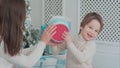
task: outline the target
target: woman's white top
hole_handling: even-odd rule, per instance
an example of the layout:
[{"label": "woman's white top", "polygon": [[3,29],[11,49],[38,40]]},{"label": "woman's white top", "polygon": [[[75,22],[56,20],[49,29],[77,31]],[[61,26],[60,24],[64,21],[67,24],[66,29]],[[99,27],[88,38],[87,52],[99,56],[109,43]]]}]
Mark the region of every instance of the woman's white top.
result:
[{"label": "woman's white top", "polygon": [[17,68],[17,65],[19,65],[23,68],[32,68],[32,65],[33,67],[38,60],[39,62],[40,57],[41,57],[46,46],[46,44],[44,42],[40,41],[39,43],[32,47],[26,49],[22,49],[20,54],[15,56],[10,56],[9,54],[5,53],[4,52],[4,44],[3,40],[0,44],[0,68],[9,68],[7,67],[12,68]]}]

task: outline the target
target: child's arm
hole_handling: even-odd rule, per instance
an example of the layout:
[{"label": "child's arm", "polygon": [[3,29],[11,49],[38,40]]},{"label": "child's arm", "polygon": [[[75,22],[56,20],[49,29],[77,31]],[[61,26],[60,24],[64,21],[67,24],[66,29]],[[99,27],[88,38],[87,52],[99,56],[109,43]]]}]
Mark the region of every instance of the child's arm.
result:
[{"label": "child's arm", "polygon": [[87,61],[88,59],[92,59],[93,56],[95,52],[96,48],[96,46],[94,42],[90,42],[89,44],[88,42],[84,50],[82,51],[81,51],[76,47],[75,46],[73,43],[70,43],[67,47],[69,52],[70,51],[72,54],[73,56],[74,54],[74,56],[78,61],[82,63],[83,62]]},{"label": "child's arm", "polygon": [[[91,58],[91,60],[95,52],[96,48],[96,46],[94,42],[93,41],[89,41],[86,45],[82,45],[85,46],[85,49],[82,51],[76,47],[74,43],[72,41],[72,37],[70,33],[66,32],[64,32],[63,35],[63,37],[67,45],[68,53],[70,51],[75,58],[80,62],[81,62],[81,63],[86,61]],[[78,46],[80,46],[79,43]]]}]

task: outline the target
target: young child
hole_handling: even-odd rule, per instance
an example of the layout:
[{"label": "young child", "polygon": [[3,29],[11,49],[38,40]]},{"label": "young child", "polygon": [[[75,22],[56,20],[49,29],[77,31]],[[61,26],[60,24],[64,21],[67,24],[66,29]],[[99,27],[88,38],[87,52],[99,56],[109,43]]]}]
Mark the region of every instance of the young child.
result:
[{"label": "young child", "polygon": [[93,68],[92,65],[92,59],[96,51],[96,45],[94,41],[94,40],[101,31],[103,27],[102,17],[98,14],[94,12],[90,12],[92,13],[88,13],[84,18],[81,23],[80,27],[80,31],[78,36],[73,38],[72,37],[69,32],[64,32],[63,34],[63,38],[65,41],[65,45],[54,46],[50,46],[52,47],[52,50],[53,54],[57,54],[61,51],[63,51],[66,47],[68,50],[66,58],[66,68]]}]

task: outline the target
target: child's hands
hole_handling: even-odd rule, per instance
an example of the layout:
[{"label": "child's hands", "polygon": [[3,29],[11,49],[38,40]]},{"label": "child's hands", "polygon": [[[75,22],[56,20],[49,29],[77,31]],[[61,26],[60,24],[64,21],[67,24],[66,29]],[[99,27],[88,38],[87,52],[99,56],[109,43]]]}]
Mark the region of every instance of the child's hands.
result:
[{"label": "child's hands", "polygon": [[62,36],[62,37],[65,41],[68,46],[72,41],[72,35],[68,32],[64,32]]},{"label": "child's hands", "polygon": [[46,29],[43,33],[40,40],[41,41],[45,42],[47,45],[48,43],[52,37],[56,32],[55,29],[58,28],[53,25],[51,25],[46,28]]}]

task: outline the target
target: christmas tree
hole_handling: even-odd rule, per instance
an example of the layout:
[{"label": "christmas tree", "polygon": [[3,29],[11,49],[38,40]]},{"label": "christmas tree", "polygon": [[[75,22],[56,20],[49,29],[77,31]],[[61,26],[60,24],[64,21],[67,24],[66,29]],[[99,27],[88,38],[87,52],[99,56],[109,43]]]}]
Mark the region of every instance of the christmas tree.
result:
[{"label": "christmas tree", "polygon": [[39,31],[39,29],[36,29],[32,27],[31,18],[31,13],[30,0],[26,0],[27,9],[26,10],[26,19],[24,24],[25,26],[25,31],[23,33],[24,36],[23,41],[23,48],[27,48],[31,46],[36,44],[38,39]]}]

